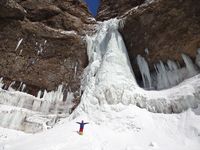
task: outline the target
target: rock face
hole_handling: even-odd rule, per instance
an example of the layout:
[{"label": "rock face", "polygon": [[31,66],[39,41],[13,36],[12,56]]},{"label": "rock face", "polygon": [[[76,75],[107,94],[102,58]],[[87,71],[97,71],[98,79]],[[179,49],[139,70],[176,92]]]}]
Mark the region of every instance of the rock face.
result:
[{"label": "rock face", "polygon": [[23,20],[25,15],[25,11],[23,7],[21,7],[18,3],[13,0],[1,0],[0,3],[0,18],[18,19]]},{"label": "rock face", "polygon": [[[142,3],[141,1],[137,1],[139,5],[135,8],[130,6],[130,2],[126,1],[113,1],[109,3],[106,1],[102,0],[101,9],[100,7],[98,19],[101,20],[116,16],[124,19],[124,26],[121,30],[124,39],[128,50],[129,55],[134,71],[139,78],[140,74],[136,63],[136,56],[139,54],[146,58],[150,67],[150,71],[154,71],[154,64],[159,62],[160,59],[165,62],[169,59],[177,61],[182,65],[184,65],[181,56],[182,52],[188,55],[194,60],[197,52],[196,52],[200,45],[200,1],[196,0],[180,0],[176,1],[172,0],[157,0],[150,2]],[[144,52],[147,47],[148,49],[148,54]],[[115,9],[117,4],[119,9]],[[115,5],[111,4],[115,2]]]},{"label": "rock face", "polygon": [[97,19],[102,20],[107,20],[111,18],[120,16],[122,15],[127,11],[134,7],[142,4],[145,0],[101,0],[101,5],[99,9],[98,16],[97,14]]},{"label": "rock face", "polygon": [[92,27],[95,22],[92,19],[84,2],[77,3],[73,0],[1,0],[0,5],[0,76],[6,84],[3,89],[8,88],[12,81],[17,81],[11,86],[17,90],[22,82],[26,84],[26,88],[25,91],[35,96],[39,90],[47,89],[48,91],[57,89],[58,85],[63,83],[66,89],[74,92],[79,91],[80,85],[80,77],[84,68],[86,67],[88,62],[87,58],[86,45],[83,37]]}]

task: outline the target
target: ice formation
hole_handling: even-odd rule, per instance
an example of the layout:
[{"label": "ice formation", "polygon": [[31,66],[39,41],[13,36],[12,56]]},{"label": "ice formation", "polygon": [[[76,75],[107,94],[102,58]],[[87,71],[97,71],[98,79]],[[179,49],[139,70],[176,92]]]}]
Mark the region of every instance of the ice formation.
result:
[{"label": "ice formation", "polygon": [[139,68],[140,71],[142,76],[144,87],[146,89],[151,89],[152,85],[150,84],[152,84],[151,77],[148,64],[144,58],[139,55],[137,57],[137,61]]},{"label": "ice formation", "polygon": [[19,40],[17,45],[15,49],[16,52],[17,50],[21,44],[23,40],[23,38]]},{"label": "ice formation", "polygon": [[[156,113],[178,113],[190,108],[196,108],[200,102],[200,84],[196,84],[200,82],[200,74],[194,77],[185,81],[171,89],[159,91],[147,91],[139,87],[137,83],[132,69],[124,42],[118,30],[119,20],[113,19],[99,24],[98,32],[92,36],[87,36],[86,39],[88,45],[87,49],[89,61],[89,65],[84,72],[81,89],[83,92],[80,103],[73,113],[69,118],[74,118],[85,113],[90,114],[97,114],[93,120],[105,118],[98,111],[104,112],[109,104],[115,111],[119,111],[124,107],[115,107],[113,106],[121,105],[126,106],[132,104]],[[29,132],[37,132],[54,125],[59,118],[68,116],[73,105],[74,94],[69,90],[66,97],[63,96],[63,87],[61,84],[56,91],[46,92],[48,91],[39,91],[37,98],[21,92],[0,90],[0,115],[2,119],[0,123],[1,126]],[[186,64],[186,68],[180,69],[176,63],[169,60],[167,64],[168,68],[163,62],[161,62],[155,66],[157,74],[157,86],[168,86],[183,79],[183,75],[189,71],[197,73],[195,67],[191,64],[190,60],[187,56],[183,56],[184,60]],[[154,85],[153,76],[150,75],[148,65],[144,58],[140,56],[138,59],[138,63],[143,74],[146,86],[150,87]],[[21,83],[19,89],[23,90],[25,88],[25,84]],[[3,86],[2,79],[0,79],[0,86]],[[76,75],[76,65],[74,69]]]},{"label": "ice formation", "polygon": [[199,68],[200,66],[200,48],[198,48],[197,53],[196,59],[195,62]]},{"label": "ice formation", "polygon": [[150,73],[148,64],[144,57],[143,57],[139,55],[137,57],[137,61],[142,78],[144,87],[146,89],[158,89],[156,90],[166,89],[174,86],[178,84],[184,80],[194,76],[198,74],[198,70],[193,63],[189,56],[182,54],[182,57],[186,66],[187,67],[180,68],[174,61],[170,60],[167,61],[167,64],[164,64],[161,60],[158,64],[154,65],[155,71],[156,72]]},{"label": "ice formation", "polygon": [[[19,88],[23,92],[15,91],[12,87],[15,83],[16,82],[12,82],[9,87],[8,91],[2,90],[0,87],[0,118],[2,118],[0,121],[0,126],[13,129],[20,130],[33,133],[41,131],[45,129],[46,128],[51,128],[56,122],[59,118],[65,117],[69,115],[73,106],[74,93],[69,91],[68,91],[67,95],[66,100],[64,100],[63,85],[60,85],[56,91],[50,91],[52,92],[43,91],[45,92],[40,91],[38,92],[38,96],[37,98],[28,94],[24,93],[23,93],[25,86],[26,85],[21,82]],[[3,82],[3,78],[1,78],[0,81],[0,85],[2,88],[4,84]]]},{"label": "ice formation", "polygon": [[198,72],[197,70],[196,70],[194,65],[191,59],[189,58],[191,57],[186,56],[188,55],[182,54],[182,57],[186,65],[187,73],[187,77],[191,77],[199,73]]},{"label": "ice formation", "polygon": [[145,48],[145,52],[148,56],[149,53],[149,49],[147,48]]},{"label": "ice formation", "polygon": [[[73,113],[72,118],[73,118],[83,113],[89,113],[89,114],[97,112],[99,110],[104,110],[107,104],[112,105],[120,104],[126,105],[133,104],[146,109],[152,112],[165,113],[178,113],[183,111],[189,108],[196,108],[200,102],[200,97],[199,93],[200,89],[200,85],[196,84],[200,82],[200,75],[193,77],[193,81],[189,79],[176,86],[170,89],[159,91],[147,91],[139,87],[136,81],[130,64],[125,45],[121,36],[117,29],[119,21],[115,19],[114,19],[100,23],[98,32],[92,37],[87,36],[86,38],[88,45],[88,50],[89,64],[84,73],[84,78],[82,82],[82,89],[84,92],[82,97],[81,102],[77,108]],[[174,81],[179,81],[182,77],[181,75],[177,76],[178,67],[174,61],[168,61],[168,68],[161,62],[156,65],[157,73],[158,80],[159,82],[157,86],[167,86],[172,85]],[[144,60],[139,58],[139,64],[143,63],[147,66],[140,69],[146,77],[148,81],[149,74],[147,65]],[[190,68],[182,69],[178,72],[181,74]],[[190,61],[186,58],[186,64]]]}]

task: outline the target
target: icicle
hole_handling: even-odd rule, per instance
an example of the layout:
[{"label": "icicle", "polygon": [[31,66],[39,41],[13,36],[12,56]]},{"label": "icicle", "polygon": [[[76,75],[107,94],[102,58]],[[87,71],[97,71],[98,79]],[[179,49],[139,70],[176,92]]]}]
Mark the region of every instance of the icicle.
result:
[{"label": "icicle", "polygon": [[75,63],[74,72],[74,79],[75,79],[77,74],[78,62]]},{"label": "icicle", "polygon": [[47,95],[47,91],[45,90],[44,89],[44,93],[42,98],[45,99],[46,95]]},{"label": "icicle", "polygon": [[169,82],[166,69],[162,61],[161,60],[159,64],[157,64],[158,73],[157,76],[157,89],[159,89],[168,88],[169,86]]},{"label": "icicle", "polygon": [[23,84],[23,82],[20,82],[20,84],[17,90],[20,91]]},{"label": "icicle", "polygon": [[23,84],[22,86],[22,90],[21,90],[23,93],[26,87],[26,84]]},{"label": "icicle", "polygon": [[200,55],[200,48],[198,48],[197,51],[198,55]]},{"label": "icicle", "polygon": [[21,55],[23,51],[23,49],[21,49],[19,55]]},{"label": "icicle", "polygon": [[40,90],[37,95],[37,98],[41,98],[42,92],[41,90]]},{"label": "icicle", "polygon": [[199,68],[200,66],[200,48],[197,49],[197,54],[195,62],[198,66]]},{"label": "icicle", "polygon": [[186,66],[188,73],[188,77],[186,78],[191,77],[195,75],[198,74],[197,70],[196,70],[194,65],[192,61],[189,56],[188,56],[184,54],[182,54],[182,57]]},{"label": "icicle", "polygon": [[44,94],[42,98],[44,100],[41,105],[41,111],[47,113],[49,112],[49,110],[51,103],[54,103],[55,104],[54,111],[56,113],[60,102],[62,102],[64,96],[63,89],[63,85],[61,85],[63,84],[59,85],[57,90],[55,91],[47,92],[45,89]]},{"label": "icicle", "polygon": [[3,77],[1,77],[0,80],[0,87],[1,89],[4,85],[3,81]]},{"label": "icicle", "polygon": [[9,85],[8,90],[9,91],[15,91],[12,87],[15,83],[15,81],[14,81]]},{"label": "icicle", "polygon": [[48,114],[49,112],[50,107],[51,103],[49,101],[45,100],[44,100],[41,105],[40,110],[44,113]]},{"label": "icicle", "polygon": [[147,48],[145,48],[145,52],[148,56],[149,53],[149,49]]},{"label": "icicle", "polygon": [[179,75],[178,71],[178,67],[176,63],[174,61],[168,60],[167,62],[169,70],[167,73],[169,82],[171,87],[172,86],[173,86],[177,84],[181,81],[181,77]]},{"label": "icicle", "polygon": [[170,70],[170,71],[177,70],[178,70],[178,66],[177,65],[174,61],[168,60],[167,63]]},{"label": "icicle", "polygon": [[38,111],[39,110],[41,105],[41,101],[37,100],[34,100],[34,102],[32,108],[33,111]]},{"label": "icicle", "polygon": [[15,49],[16,52],[22,42],[23,41],[23,37],[22,39],[20,39]]},{"label": "icicle", "polygon": [[137,63],[139,67],[140,72],[142,76],[144,87],[145,88],[147,89],[152,87],[151,82],[152,82],[151,79],[149,68],[149,67],[146,61],[142,56],[138,55],[137,58]]},{"label": "icicle", "polygon": [[47,41],[46,39],[44,42],[44,45],[46,45]]}]

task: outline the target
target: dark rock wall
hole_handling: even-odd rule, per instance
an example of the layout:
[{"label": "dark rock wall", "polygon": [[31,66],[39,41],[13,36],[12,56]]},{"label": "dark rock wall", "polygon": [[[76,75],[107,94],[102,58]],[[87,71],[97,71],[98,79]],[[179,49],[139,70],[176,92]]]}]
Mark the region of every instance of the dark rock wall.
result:
[{"label": "dark rock wall", "polygon": [[[0,77],[4,77],[4,82],[8,85],[15,80],[18,85],[12,85],[17,88],[21,81],[27,85],[26,92],[36,95],[39,89],[47,89],[48,91],[56,89],[58,85],[64,83],[66,87],[73,91],[79,91],[81,75],[83,70],[87,65],[88,61],[87,59],[86,44],[83,37],[92,27],[95,22],[90,19],[91,17],[84,3],[74,3],[74,0],[9,0],[0,2],[0,73]],[[22,42],[16,50],[16,48],[20,39]],[[73,30],[73,32],[66,32],[65,30],[69,31]]]},{"label": "dark rock wall", "polygon": [[131,9],[136,6],[141,5],[146,0],[101,0],[101,4],[99,9],[98,12],[97,19],[100,20],[107,20],[111,18],[120,16],[122,15],[127,11]]}]

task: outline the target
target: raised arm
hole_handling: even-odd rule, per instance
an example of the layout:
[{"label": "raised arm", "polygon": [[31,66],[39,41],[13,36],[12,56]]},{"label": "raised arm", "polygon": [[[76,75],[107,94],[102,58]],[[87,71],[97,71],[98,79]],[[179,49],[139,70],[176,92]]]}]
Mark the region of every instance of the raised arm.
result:
[{"label": "raised arm", "polygon": [[89,122],[85,122],[87,123],[83,123],[85,124],[89,124]]},{"label": "raised arm", "polygon": [[82,124],[80,122],[76,122],[78,124]]}]

